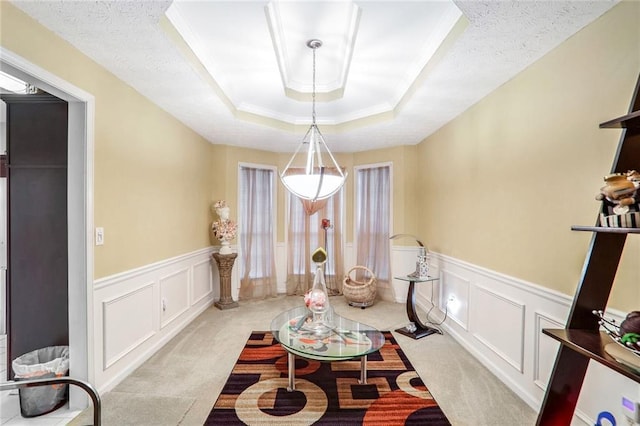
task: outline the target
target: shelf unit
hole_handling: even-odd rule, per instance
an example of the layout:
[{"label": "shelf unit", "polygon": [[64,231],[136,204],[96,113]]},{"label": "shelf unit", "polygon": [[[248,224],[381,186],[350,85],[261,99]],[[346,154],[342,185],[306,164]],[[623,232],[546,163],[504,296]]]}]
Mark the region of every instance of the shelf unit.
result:
[{"label": "shelf unit", "polygon": [[[605,310],[627,236],[640,233],[640,228],[611,228],[596,226],[572,226],[572,231],[584,231],[593,233],[583,269],[581,280],[576,291],[565,329],[544,329],[542,333],[549,336],[561,343],[537,421],[537,425],[570,425],[590,359],[596,361],[640,384],[640,373],[618,362],[604,351],[604,346],[614,341],[599,329],[598,319],[592,312],[596,310]],[[640,75],[631,102],[630,113],[600,124],[600,128],[619,128],[623,129],[611,172],[616,173],[640,169]]]},{"label": "shelf unit", "polygon": [[633,380],[638,381],[638,375],[637,371],[627,366],[616,361],[609,354],[604,351],[605,346],[614,341],[603,331],[577,330],[572,330],[562,329],[558,330],[550,329],[544,329],[543,333],[561,342],[565,345],[570,347],[571,349],[599,362],[604,365]]},{"label": "shelf unit", "polygon": [[599,128],[623,128],[636,129],[640,128],[640,110],[638,110],[626,115],[617,118],[600,124]]}]

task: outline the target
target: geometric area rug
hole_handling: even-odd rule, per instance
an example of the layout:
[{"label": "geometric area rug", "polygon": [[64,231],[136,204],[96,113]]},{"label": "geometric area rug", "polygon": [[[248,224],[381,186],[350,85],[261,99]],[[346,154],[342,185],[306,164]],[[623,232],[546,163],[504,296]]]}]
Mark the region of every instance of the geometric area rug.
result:
[{"label": "geometric area rug", "polygon": [[247,342],[204,425],[332,425],[451,425],[435,401],[390,332],[383,331],[386,340],[384,346],[377,352],[367,356],[367,385],[358,384],[360,373],[360,361],[321,362],[296,357],[295,391],[288,393],[287,354],[269,331],[254,331]]}]

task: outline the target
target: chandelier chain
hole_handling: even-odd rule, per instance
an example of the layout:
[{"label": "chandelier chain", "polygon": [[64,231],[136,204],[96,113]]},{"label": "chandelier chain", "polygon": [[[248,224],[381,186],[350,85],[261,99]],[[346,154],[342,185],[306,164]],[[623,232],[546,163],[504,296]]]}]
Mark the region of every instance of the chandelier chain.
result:
[{"label": "chandelier chain", "polygon": [[315,107],[316,97],[316,47],[312,48],[313,54],[313,62],[312,85],[312,124],[315,125],[316,123],[316,109]]}]

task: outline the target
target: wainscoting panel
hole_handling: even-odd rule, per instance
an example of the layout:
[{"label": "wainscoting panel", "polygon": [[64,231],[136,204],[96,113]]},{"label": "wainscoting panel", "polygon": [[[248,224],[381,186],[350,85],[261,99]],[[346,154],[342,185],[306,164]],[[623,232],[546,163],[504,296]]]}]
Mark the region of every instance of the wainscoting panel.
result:
[{"label": "wainscoting panel", "polygon": [[481,286],[475,286],[473,306],[490,306],[491,309],[480,311],[476,309],[471,310],[471,320],[473,336],[503,359],[519,372],[523,371],[524,320],[525,308],[524,304],[509,299]]},{"label": "wainscoting panel", "polygon": [[161,303],[161,328],[165,327],[189,309],[189,268],[184,268],[159,279]]},{"label": "wainscoting panel", "polygon": [[193,306],[208,296],[211,296],[213,291],[211,259],[207,259],[193,265],[193,278],[192,283],[193,287],[191,293],[192,296],[190,305]]},{"label": "wainscoting panel", "polygon": [[542,334],[542,330],[546,328],[564,328],[564,324],[560,320],[555,320],[546,315],[539,312],[535,312],[535,316],[534,355],[535,355],[533,377],[534,383],[544,391],[546,390],[547,386],[555,360],[555,356],[560,346],[559,342],[547,336]]},{"label": "wainscoting panel", "polygon": [[453,272],[449,269],[438,266],[441,271],[440,278],[444,300],[448,303],[449,308],[448,317],[465,330],[468,330],[469,310],[470,281],[465,277]]},{"label": "wainscoting panel", "polygon": [[[543,328],[563,328],[572,300],[570,296],[453,258],[432,252],[430,262],[432,270],[440,270],[442,293],[439,306],[442,311],[447,306],[449,310],[449,317],[443,325],[444,330],[455,339],[537,412],[540,407],[557,352],[559,343],[542,333]],[[637,399],[640,394],[640,385],[592,362],[586,376],[572,425],[594,425],[598,412],[609,411],[619,416],[621,396],[625,394]],[[417,303],[424,318],[424,311],[432,307],[427,294],[422,289],[418,294]],[[609,309],[605,315],[618,321],[623,319],[624,313]],[[470,315],[465,319],[466,306]]]},{"label": "wainscoting panel", "polygon": [[[153,317],[153,288],[154,284],[150,283],[120,296],[102,302],[104,332],[103,336],[104,344],[104,368],[106,369],[152,336],[156,333]],[[133,310],[139,314],[133,318],[129,315]]]},{"label": "wainscoting panel", "polygon": [[94,319],[93,327],[94,383],[100,394],[111,389],[158,350],[195,318],[213,303],[214,297],[210,258],[214,248],[210,247],[94,281],[93,301]]}]

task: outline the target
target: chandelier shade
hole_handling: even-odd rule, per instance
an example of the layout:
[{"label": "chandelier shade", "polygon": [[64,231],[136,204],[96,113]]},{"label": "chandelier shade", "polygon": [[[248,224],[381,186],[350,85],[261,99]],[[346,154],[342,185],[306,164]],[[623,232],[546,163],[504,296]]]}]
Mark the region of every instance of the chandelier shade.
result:
[{"label": "chandelier shade", "polygon": [[312,39],[307,42],[307,46],[313,50],[313,79],[312,102],[312,123],[298,148],[279,177],[288,191],[301,199],[314,201],[325,199],[333,195],[344,185],[347,175],[337,163],[330,151],[316,123],[315,99],[316,49],[323,45],[320,40]]}]

